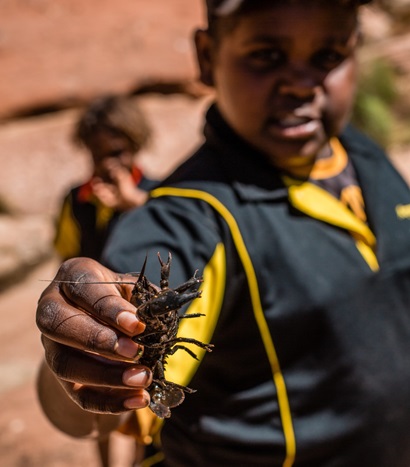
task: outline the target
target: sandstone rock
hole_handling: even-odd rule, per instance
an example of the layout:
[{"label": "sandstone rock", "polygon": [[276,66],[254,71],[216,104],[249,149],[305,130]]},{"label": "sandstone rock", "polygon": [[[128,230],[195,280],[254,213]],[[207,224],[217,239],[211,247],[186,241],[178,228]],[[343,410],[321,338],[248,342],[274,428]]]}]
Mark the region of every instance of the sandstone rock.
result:
[{"label": "sandstone rock", "polygon": [[203,23],[202,1],[196,0],[158,0],[149,2],[145,0],[57,0],[2,0],[0,20],[0,48],[1,66],[0,75],[2,104],[0,110],[0,117],[7,117],[38,108],[64,108],[84,102],[106,92],[128,93],[149,81],[163,82],[193,80],[196,76],[195,61],[191,40],[193,28]]},{"label": "sandstone rock", "polygon": [[53,234],[53,228],[49,218],[42,216],[34,216],[14,217],[2,215],[0,219],[0,288],[13,282],[18,281],[34,267],[49,257],[51,253],[50,246]]},{"label": "sandstone rock", "polygon": [[386,11],[398,22],[404,24],[406,19],[410,18],[410,4],[409,0],[378,0],[378,2],[382,7]]}]

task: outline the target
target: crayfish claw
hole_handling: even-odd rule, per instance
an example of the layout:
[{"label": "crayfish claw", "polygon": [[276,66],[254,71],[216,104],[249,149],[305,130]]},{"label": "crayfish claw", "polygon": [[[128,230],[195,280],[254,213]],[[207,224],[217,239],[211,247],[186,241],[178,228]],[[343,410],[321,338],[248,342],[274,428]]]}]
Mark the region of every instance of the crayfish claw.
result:
[{"label": "crayfish claw", "polygon": [[171,262],[172,260],[172,256],[170,252],[168,252],[168,258],[166,263],[162,260],[159,251],[157,254],[161,267],[161,271],[160,272],[161,278],[160,285],[161,289],[167,288],[169,284],[169,278]]}]

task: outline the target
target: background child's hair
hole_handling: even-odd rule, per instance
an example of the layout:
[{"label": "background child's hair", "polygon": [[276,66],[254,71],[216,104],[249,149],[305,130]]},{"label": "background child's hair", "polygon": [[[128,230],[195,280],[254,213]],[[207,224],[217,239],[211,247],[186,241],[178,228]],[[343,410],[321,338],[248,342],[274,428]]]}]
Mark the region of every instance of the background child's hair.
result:
[{"label": "background child's hair", "polygon": [[128,138],[133,148],[136,152],[148,143],[151,136],[151,129],[143,113],[137,104],[128,98],[121,96],[108,95],[97,99],[93,101],[80,117],[76,125],[73,136],[74,142],[81,145],[89,146],[89,142],[93,134],[97,131],[105,128],[122,135]]}]

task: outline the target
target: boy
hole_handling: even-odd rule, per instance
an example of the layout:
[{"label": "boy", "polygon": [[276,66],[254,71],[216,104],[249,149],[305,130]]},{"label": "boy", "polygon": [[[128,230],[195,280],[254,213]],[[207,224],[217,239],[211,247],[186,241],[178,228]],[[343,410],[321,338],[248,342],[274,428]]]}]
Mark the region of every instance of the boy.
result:
[{"label": "boy", "polygon": [[107,238],[122,213],[145,203],[148,196],[147,192],[155,186],[155,182],[144,177],[141,170],[136,164],[137,155],[148,143],[151,136],[151,130],[145,117],[136,103],[124,97],[111,95],[96,99],[84,110],[75,127],[74,141],[88,150],[92,158],[93,172],[91,179],[80,186],[72,188],[64,200],[58,220],[54,245],[59,256],[64,260],[77,256],[85,256],[99,260]]},{"label": "boy", "polygon": [[[410,219],[399,215],[399,206],[410,205],[410,193],[406,184],[376,145],[347,126],[356,85],[356,50],[359,43],[358,8],[365,1],[294,0],[207,1],[209,28],[196,33],[195,39],[202,82],[215,87],[215,102],[206,115],[205,144],[155,191],[147,205],[122,220],[105,251],[104,261],[112,270],[83,259],[65,263],[55,279],[66,281],[119,281],[128,277],[111,271],[131,271],[150,253],[146,274],[154,283],[159,283],[155,253],[172,252],[171,287],[185,281],[197,267],[204,273],[202,298],[193,302],[188,312],[203,312],[207,317],[182,321],[181,334],[214,344],[214,351],[195,361],[179,350],[167,362],[167,379],[196,389],[162,426],[161,439],[167,466],[283,466],[404,467],[410,465],[409,431],[410,415],[410,369],[406,358],[410,349]],[[144,329],[128,300],[131,289],[125,285],[53,283],[46,290],[40,302],[37,318],[51,371],[43,370],[51,388],[57,377],[70,397],[84,410],[81,415],[90,425],[91,413],[122,414],[147,405],[151,374],[137,363],[140,349],[129,337],[137,335]],[[62,398],[54,397],[43,405],[58,427],[68,432],[71,424],[62,416]],[[95,429],[103,434],[102,419],[95,420]]]}]

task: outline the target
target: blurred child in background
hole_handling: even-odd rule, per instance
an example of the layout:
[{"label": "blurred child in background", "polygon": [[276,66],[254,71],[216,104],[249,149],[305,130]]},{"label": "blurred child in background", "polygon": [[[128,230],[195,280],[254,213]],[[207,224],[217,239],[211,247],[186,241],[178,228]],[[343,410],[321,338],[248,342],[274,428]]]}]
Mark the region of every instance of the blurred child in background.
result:
[{"label": "blurred child in background", "polygon": [[118,96],[106,96],[93,101],[80,117],[75,127],[73,138],[75,143],[85,147],[92,157],[93,167],[92,177],[85,183],[70,190],[64,201],[58,220],[55,242],[55,249],[63,260],[77,256],[83,256],[99,259],[108,236],[119,217],[124,212],[143,205],[147,199],[147,192],[155,186],[155,181],[145,178],[137,162],[139,151],[148,144],[151,136],[151,129],[139,106],[129,98]]}]

